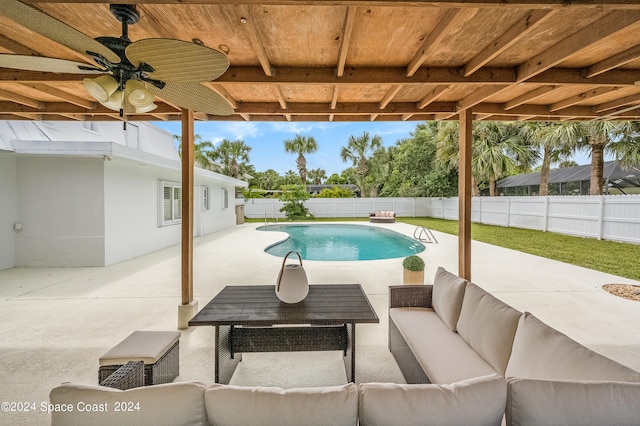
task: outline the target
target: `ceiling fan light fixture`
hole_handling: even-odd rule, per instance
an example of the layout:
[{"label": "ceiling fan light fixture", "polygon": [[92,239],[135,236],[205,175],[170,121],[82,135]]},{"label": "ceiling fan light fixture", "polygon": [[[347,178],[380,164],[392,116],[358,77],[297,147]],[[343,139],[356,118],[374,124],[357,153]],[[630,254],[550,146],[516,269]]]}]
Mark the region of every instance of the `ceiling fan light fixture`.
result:
[{"label": "ceiling fan light fixture", "polygon": [[142,113],[146,113],[154,110],[159,107],[158,106],[157,104],[151,103],[151,104],[141,107],[135,107],[135,112],[140,114]]},{"label": "ceiling fan light fixture", "polygon": [[106,102],[100,101],[102,105],[112,110],[116,111],[120,111],[122,107],[124,98],[122,90],[116,90],[109,98]]},{"label": "ceiling fan light fixture", "polygon": [[146,107],[153,104],[154,99],[154,95],[148,90],[143,82],[136,80],[129,80],[126,84],[125,93],[126,99],[129,104],[137,108]]},{"label": "ceiling fan light fixture", "polygon": [[119,86],[118,83],[112,75],[103,75],[92,79],[87,78],[83,79],[83,84],[86,90],[96,99],[102,103],[109,102],[111,96],[117,91]]}]

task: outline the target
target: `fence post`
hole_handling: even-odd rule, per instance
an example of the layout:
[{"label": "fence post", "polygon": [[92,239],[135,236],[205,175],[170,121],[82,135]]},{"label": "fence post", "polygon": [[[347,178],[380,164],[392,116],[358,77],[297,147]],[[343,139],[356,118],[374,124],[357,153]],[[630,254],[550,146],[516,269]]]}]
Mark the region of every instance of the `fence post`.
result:
[{"label": "fence post", "polygon": [[598,231],[598,235],[597,239],[602,240],[604,236],[604,225],[605,203],[605,196],[601,194],[599,202],[599,212]]},{"label": "fence post", "polygon": [[549,218],[549,212],[550,198],[549,196],[545,196],[544,216],[543,225],[543,232],[547,232],[548,228]]},{"label": "fence post", "polygon": [[483,223],[482,220],[483,201],[483,197],[481,195],[479,198],[478,196],[479,204],[478,222],[479,223]]},{"label": "fence post", "polygon": [[507,197],[507,210],[506,223],[506,227],[510,227],[510,219],[511,201],[511,197]]}]

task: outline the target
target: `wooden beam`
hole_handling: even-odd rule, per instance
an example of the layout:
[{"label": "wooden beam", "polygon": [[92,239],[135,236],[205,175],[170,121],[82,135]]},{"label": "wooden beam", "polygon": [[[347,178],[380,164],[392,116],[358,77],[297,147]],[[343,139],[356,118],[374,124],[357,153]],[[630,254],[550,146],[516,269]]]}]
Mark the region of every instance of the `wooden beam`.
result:
[{"label": "wooden beam", "polygon": [[353,6],[349,6],[346,11],[345,18],[342,30],[342,36],[339,51],[336,72],[336,77],[342,77],[344,74],[346,59],[349,47],[354,24],[357,7]]},{"label": "wooden beam", "polygon": [[466,110],[484,101],[490,97],[507,88],[511,86],[502,85],[500,86],[485,86],[478,89],[463,98],[456,103],[456,111]]},{"label": "wooden beam", "polygon": [[338,96],[339,92],[339,88],[338,86],[334,86],[333,89],[332,97],[330,107],[332,110],[336,108],[337,104]]},{"label": "wooden beam", "polygon": [[552,15],[552,10],[534,10],[526,12],[527,14],[467,63],[464,68],[463,76],[468,76],[475,72],[503,52],[520,40],[529,34]]},{"label": "wooden beam", "polygon": [[529,102],[550,92],[556,89],[556,86],[542,86],[527,93],[517,97],[508,102],[504,103],[504,109],[507,110],[511,109]]},{"label": "wooden beam", "polygon": [[579,104],[590,99],[609,93],[613,91],[619,90],[619,88],[615,87],[610,88],[606,87],[607,88],[600,88],[588,91],[549,105],[549,110],[552,112],[558,111],[558,110]]},{"label": "wooden beam", "polygon": [[443,9],[441,16],[436,25],[427,37],[407,66],[406,71],[406,76],[410,77],[415,74],[426,59],[429,49],[443,38],[448,27],[460,12],[460,9]]},{"label": "wooden beam", "polygon": [[23,55],[36,56],[42,56],[40,53],[9,38],[5,36],[0,34],[0,47],[1,47],[15,54]]},{"label": "wooden beam", "polygon": [[[536,8],[559,9],[583,9],[590,10],[631,9],[640,10],[640,4],[635,0],[507,0],[391,0],[377,0],[374,5],[384,7],[426,7],[485,8],[507,7],[529,9]],[[234,5],[241,4],[264,6],[273,5],[312,6],[372,6],[372,0],[239,0],[120,0],[121,3],[130,4],[173,4],[177,5],[190,4]],[[26,4],[63,3],[103,3],[105,0],[22,0]]]},{"label": "wooden beam", "polygon": [[441,95],[447,91],[450,90],[450,86],[446,85],[438,86],[429,91],[429,93],[418,102],[417,106],[419,109],[423,109],[428,105],[436,100]]},{"label": "wooden beam", "polygon": [[23,83],[22,85],[39,91],[58,98],[72,104],[80,106],[87,109],[91,110],[97,107],[98,103],[86,99],[43,83]]},{"label": "wooden beam", "polygon": [[403,87],[400,85],[393,85],[387,92],[382,100],[379,104],[379,109],[385,109],[386,107],[397,94],[401,89]]},{"label": "wooden beam", "polygon": [[590,66],[585,71],[585,77],[590,78],[610,70],[626,64],[639,58],[640,58],[640,44],[615,55]]},{"label": "wooden beam", "polygon": [[471,177],[472,173],[472,113],[471,109],[467,109],[460,112],[459,117],[459,188],[458,192],[459,204],[459,220],[458,253],[459,258],[458,273],[459,276],[469,281],[471,280],[471,225],[472,181]]},{"label": "wooden beam", "polygon": [[572,55],[596,43],[617,32],[637,23],[640,18],[640,12],[622,11],[616,11],[608,14],[599,20],[585,27],[548,48],[543,52],[535,56],[519,66],[517,74],[517,82],[522,82],[546,70],[559,64]]},{"label": "wooden beam", "polygon": [[239,9],[243,16],[240,17],[240,21],[246,29],[249,37],[250,42],[266,76],[271,77],[276,73],[270,62],[264,47],[264,44],[256,27],[251,12],[251,8],[248,6],[240,6]]},{"label": "wooden beam", "polygon": [[182,237],[181,252],[182,256],[181,269],[182,305],[189,305],[193,300],[193,212],[194,190],[194,120],[193,111],[189,110],[182,110],[182,223]]},{"label": "wooden beam", "polygon": [[0,89],[0,99],[3,99],[14,102],[18,104],[23,105],[40,110],[44,109],[44,103],[38,100],[8,91],[6,90]]},{"label": "wooden beam", "polygon": [[276,97],[282,109],[288,109],[288,105],[284,95],[282,91],[282,87],[280,85],[276,85],[274,89],[276,93]]},{"label": "wooden beam", "polygon": [[594,109],[595,113],[600,113],[609,110],[640,102],[640,94],[635,94],[618,99],[608,102],[597,105]]}]

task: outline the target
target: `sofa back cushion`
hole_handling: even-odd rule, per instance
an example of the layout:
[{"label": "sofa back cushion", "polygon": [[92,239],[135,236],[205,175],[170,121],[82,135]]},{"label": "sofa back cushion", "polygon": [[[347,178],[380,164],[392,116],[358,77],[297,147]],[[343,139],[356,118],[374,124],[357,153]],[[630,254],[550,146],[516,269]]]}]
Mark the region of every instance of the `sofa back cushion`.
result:
[{"label": "sofa back cushion", "polygon": [[520,426],[559,425],[592,426],[611,425],[640,425],[640,383],[589,381],[558,381],[515,379],[510,379],[508,383],[508,393],[506,411],[507,425]]},{"label": "sofa back cushion", "polygon": [[[183,425],[208,425],[204,403],[205,384],[193,382],[178,382],[131,389],[125,391],[104,387],[66,383],[53,389],[50,393],[50,403],[54,405],[51,422],[52,426],[61,425],[160,425],[174,426]],[[55,407],[72,407],[72,411],[56,411]]]},{"label": "sofa back cushion", "polygon": [[242,387],[230,385],[213,385],[207,389],[204,396],[207,415],[210,424],[219,426],[272,425],[284,426],[305,425],[337,425],[353,426],[357,424],[358,396],[356,384],[350,383],[342,386],[288,389],[288,390],[272,387]]},{"label": "sofa back cushion", "polygon": [[457,330],[461,337],[496,370],[499,374],[504,375],[510,355],[517,326],[521,313],[513,308],[507,305],[473,283],[468,283],[465,290],[461,311],[457,325]]},{"label": "sofa back cushion", "polygon": [[443,425],[457,426],[462,425],[500,425],[503,417],[506,400],[506,384],[505,379],[493,373],[493,375],[475,378],[448,385],[376,383],[365,383],[359,385],[359,420],[361,426]]},{"label": "sofa back cushion", "polygon": [[513,345],[512,354],[506,372],[507,377],[531,379],[570,380],[599,380],[640,381],[640,373],[634,371],[587,348],[560,332],[542,322],[529,312],[525,312],[520,319]]},{"label": "sofa back cushion", "polygon": [[432,298],[432,305],[435,311],[438,315],[451,331],[456,331],[456,328],[462,306],[463,298],[467,281],[447,271],[443,268],[439,267],[435,275],[434,280]]}]

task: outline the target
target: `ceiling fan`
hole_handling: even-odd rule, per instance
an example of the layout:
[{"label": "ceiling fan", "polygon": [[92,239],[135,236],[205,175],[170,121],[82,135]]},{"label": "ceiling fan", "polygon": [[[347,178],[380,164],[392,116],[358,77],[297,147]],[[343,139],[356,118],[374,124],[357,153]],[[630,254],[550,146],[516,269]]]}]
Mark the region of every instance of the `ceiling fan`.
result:
[{"label": "ceiling fan", "polygon": [[0,5],[0,14],[48,38],[90,57],[96,65],[61,59],[24,55],[0,54],[0,67],[34,71],[80,74],[102,74],[95,78],[84,78],[83,83],[87,91],[104,106],[119,112],[121,117],[130,114],[150,112],[158,107],[154,103],[155,95],[179,107],[214,115],[232,115],[233,109],[224,97],[199,83],[215,80],[227,70],[230,62],[224,53],[195,43],[172,39],[152,38],[132,42],[128,36],[128,26],[137,23],[141,17],[134,4],[110,4],[110,11],[122,25],[122,35],[118,37],[98,37],[94,39],[58,20],[17,0],[1,0]]}]

